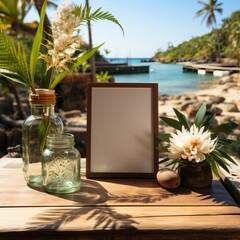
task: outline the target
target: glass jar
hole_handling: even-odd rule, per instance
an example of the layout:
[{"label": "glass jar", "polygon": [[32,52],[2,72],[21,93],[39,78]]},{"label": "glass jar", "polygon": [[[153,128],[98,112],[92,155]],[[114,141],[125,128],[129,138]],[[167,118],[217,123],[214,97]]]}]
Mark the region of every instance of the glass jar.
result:
[{"label": "glass jar", "polygon": [[58,135],[48,135],[47,137],[46,148],[42,155],[42,174],[43,178],[42,185],[43,189],[48,192],[53,193],[61,194],[74,192],[80,189],[80,154],[78,150],[74,146],[74,136],[71,134],[65,133],[60,136]]},{"label": "glass jar", "polygon": [[42,179],[41,160],[41,154],[45,146],[46,138],[47,134],[62,134],[63,130],[63,125],[62,121],[59,117],[54,114],[54,108],[56,96],[54,90],[42,89],[36,89],[36,93],[31,93],[29,97],[30,104],[31,110],[31,114],[24,122],[22,128],[22,147],[23,167],[23,171],[24,177],[26,181],[29,185],[37,186],[41,186]]}]

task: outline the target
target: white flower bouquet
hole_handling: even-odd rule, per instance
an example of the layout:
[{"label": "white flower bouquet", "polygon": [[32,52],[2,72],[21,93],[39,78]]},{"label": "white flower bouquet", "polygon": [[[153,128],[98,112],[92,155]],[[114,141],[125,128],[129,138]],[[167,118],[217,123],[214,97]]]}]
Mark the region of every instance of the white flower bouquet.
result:
[{"label": "white flower bouquet", "polygon": [[210,115],[206,116],[206,106],[207,105],[203,104],[198,111],[195,117],[193,125],[191,125],[183,114],[174,108],[177,120],[171,118],[165,117],[160,118],[168,125],[176,129],[176,133],[163,133],[159,135],[159,139],[167,143],[159,147],[159,151],[166,151],[168,156],[159,162],[162,163],[167,163],[167,166],[172,166],[173,168],[177,168],[180,166],[196,166],[201,163],[208,162],[213,172],[219,178],[219,167],[221,167],[229,173],[229,169],[230,163],[235,163],[234,159],[230,155],[225,152],[223,148],[227,146],[236,145],[240,146],[240,142],[228,139],[224,139],[220,138],[215,134],[214,129],[211,133],[210,128],[215,120],[215,115]]}]

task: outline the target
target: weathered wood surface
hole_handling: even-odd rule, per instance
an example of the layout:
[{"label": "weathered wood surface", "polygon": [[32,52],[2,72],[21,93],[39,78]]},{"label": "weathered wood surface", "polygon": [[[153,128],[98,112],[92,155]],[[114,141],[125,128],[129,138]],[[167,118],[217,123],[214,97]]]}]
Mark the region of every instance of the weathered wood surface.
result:
[{"label": "weathered wood surface", "polygon": [[221,169],[221,177],[224,183],[224,184],[239,206],[240,206],[240,165],[239,161],[236,161],[237,164],[234,164],[230,163],[230,169],[231,169],[230,173],[227,172],[223,169]]},{"label": "weathered wood surface", "polygon": [[[223,239],[240,239],[240,210],[233,200],[219,181],[214,180],[211,187],[199,190],[193,190],[181,188],[170,192],[160,187],[155,179],[108,179],[90,180],[83,177],[81,191],[71,194],[59,196],[48,194],[39,189],[28,188],[23,178],[20,159],[0,159],[0,239],[117,239]],[[84,167],[82,171],[84,176]]]}]

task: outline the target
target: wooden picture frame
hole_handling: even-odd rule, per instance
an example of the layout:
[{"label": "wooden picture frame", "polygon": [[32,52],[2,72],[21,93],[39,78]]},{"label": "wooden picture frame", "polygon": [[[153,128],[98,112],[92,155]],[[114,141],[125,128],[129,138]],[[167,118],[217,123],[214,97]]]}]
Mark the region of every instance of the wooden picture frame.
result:
[{"label": "wooden picture frame", "polygon": [[157,145],[158,123],[158,85],[155,83],[89,83],[88,87],[87,112],[87,150],[86,173],[87,178],[107,177],[116,178],[154,178],[158,169],[158,152]]}]

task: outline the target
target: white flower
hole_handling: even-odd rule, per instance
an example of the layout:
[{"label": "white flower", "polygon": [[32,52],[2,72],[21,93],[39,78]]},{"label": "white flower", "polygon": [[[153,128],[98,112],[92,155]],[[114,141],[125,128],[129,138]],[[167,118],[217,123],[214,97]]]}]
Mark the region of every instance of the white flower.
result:
[{"label": "white flower", "polygon": [[195,162],[197,163],[201,162],[205,160],[205,154],[211,153],[215,148],[217,143],[217,139],[216,137],[213,141],[211,138],[211,133],[208,131],[204,131],[204,127],[203,126],[200,130],[194,125],[192,125],[189,132],[183,125],[182,130],[182,131],[177,130],[177,134],[171,133],[170,142],[170,147],[168,148],[169,154],[169,158],[172,159],[180,159],[178,158],[187,159],[191,162]]},{"label": "white flower", "polygon": [[80,36],[74,36],[74,34],[79,25],[80,19],[74,13],[74,6],[71,5],[70,0],[65,0],[58,8],[56,12],[55,17],[52,21],[52,25],[51,29],[52,29],[53,42],[48,42],[47,46],[48,52],[47,54],[43,54],[39,57],[46,61],[47,65],[47,69],[54,68],[60,72],[66,71],[70,71],[68,67],[69,64],[74,63],[75,58],[73,57],[75,52],[80,48],[82,41]]}]

